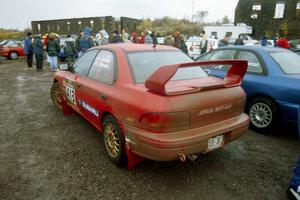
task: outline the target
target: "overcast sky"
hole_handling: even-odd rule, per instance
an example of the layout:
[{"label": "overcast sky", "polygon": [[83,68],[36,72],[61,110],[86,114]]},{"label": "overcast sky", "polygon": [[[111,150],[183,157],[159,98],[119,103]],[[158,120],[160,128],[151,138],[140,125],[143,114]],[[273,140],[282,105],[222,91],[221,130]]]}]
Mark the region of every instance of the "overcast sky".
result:
[{"label": "overcast sky", "polygon": [[194,11],[201,10],[205,10],[209,11],[209,15],[206,20],[208,22],[220,20],[226,15],[232,20],[234,17],[234,11],[237,4],[238,0],[149,0],[150,1],[142,0],[80,0],[82,1],[68,0],[0,0],[0,28],[15,28],[20,29],[29,28],[31,20],[41,20],[80,17],[109,16],[117,17],[124,16],[136,18],[159,18],[165,16],[169,16],[175,18],[185,18],[192,19],[193,1],[194,1]]}]

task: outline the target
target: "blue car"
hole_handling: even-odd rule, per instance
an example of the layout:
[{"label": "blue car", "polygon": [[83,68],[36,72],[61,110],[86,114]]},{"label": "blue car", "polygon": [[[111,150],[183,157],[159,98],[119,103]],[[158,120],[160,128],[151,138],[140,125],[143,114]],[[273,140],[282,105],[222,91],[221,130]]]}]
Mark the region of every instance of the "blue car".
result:
[{"label": "blue car", "polygon": [[[259,132],[270,132],[282,121],[297,123],[300,100],[300,56],[289,50],[279,48],[247,46],[226,46],[205,54],[196,59],[197,61],[204,60],[213,60],[240,59],[248,61],[248,69],[243,81],[242,86],[247,94],[247,101],[245,109],[246,113],[248,113],[251,121],[250,128]],[[224,77],[229,66],[222,65],[206,68],[206,71],[211,75],[219,77]]]}]

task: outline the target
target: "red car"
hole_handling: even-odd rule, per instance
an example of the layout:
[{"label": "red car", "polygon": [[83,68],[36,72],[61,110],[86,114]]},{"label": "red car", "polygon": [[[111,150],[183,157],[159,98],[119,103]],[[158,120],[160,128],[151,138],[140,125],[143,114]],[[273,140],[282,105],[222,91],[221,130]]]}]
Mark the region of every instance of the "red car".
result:
[{"label": "red car", "polygon": [[[115,44],[90,49],[73,63],[67,70],[66,66],[60,66],[65,69],[55,72],[53,85],[51,89],[51,96],[54,104],[63,110],[64,114],[70,114],[73,110],[79,113],[103,133],[103,141],[108,156],[115,164],[120,165],[127,161],[129,169],[145,158],[158,161],[169,161],[179,159],[183,161],[187,158],[195,157],[198,153],[205,153],[221,147],[238,138],[248,129],[249,117],[243,112],[245,103],[245,94],[240,84],[247,68],[247,61],[236,60],[230,61],[193,62],[189,57],[176,48],[165,46],[157,46],[137,44]],[[201,67],[211,65],[233,65],[224,79],[208,76]]]},{"label": "red car", "polygon": [[20,41],[8,40],[6,40],[0,43],[0,56],[5,57],[9,59],[16,59],[20,56],[25,56],[25,54],[24,50]]}]

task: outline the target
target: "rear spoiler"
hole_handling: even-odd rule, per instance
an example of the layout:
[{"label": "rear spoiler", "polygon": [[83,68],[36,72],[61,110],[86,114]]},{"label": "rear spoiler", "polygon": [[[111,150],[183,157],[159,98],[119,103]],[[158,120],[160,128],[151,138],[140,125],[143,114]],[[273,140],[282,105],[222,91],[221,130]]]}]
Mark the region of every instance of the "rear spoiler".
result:
[{"label": "rear spoiler", "polygon": [[[146,80],[145,84],[146,88],[153,92],[163,95],[168,95],[166,91],[165,86],[169,80],[173,77],[179,68],[194,67],[208,66],[219,65],[232,65],[223,80],[223,87],[233,87],[241,85],[241,82],[247,70],[248,66],[248,61],[242,60],[217,60],[213,61],[202,61],[187,63],[178,64],[170,65],[165,65],[161,67],[157,70]],[[198,90],[205,90],[214,88],[214,85],[207,86],[202,86],[204,87],[199,86]]]}]

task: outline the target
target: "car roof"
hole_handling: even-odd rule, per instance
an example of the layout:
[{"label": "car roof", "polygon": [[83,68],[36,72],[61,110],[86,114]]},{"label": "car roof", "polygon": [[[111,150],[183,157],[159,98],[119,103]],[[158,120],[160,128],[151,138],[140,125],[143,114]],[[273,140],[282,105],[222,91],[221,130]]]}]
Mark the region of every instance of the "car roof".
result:
[{"label": "car roof", "polygon": [[179,51],[179,49],[170,46],[160,45],[140,44],[124,43],[123,43],[119,43],[115,44],[110,44],[102,46],[97,47],[93,47],[97,49],[106,48],[117,50],[117,49],[122,50],[127,52],[144,51],[150,51],[157,50],[159,51],[164,50]]},{"label": "car roof", "polygon": [[218,48],[220,49],[234,49],[245,50],[249,50],[254,51],[260,53],[265,52],[269,53],[278,52],[289,52],[289,50],[281,48],[274,47],[258,46],[248,46],[237,45],[233,46],[228,46]]}]

